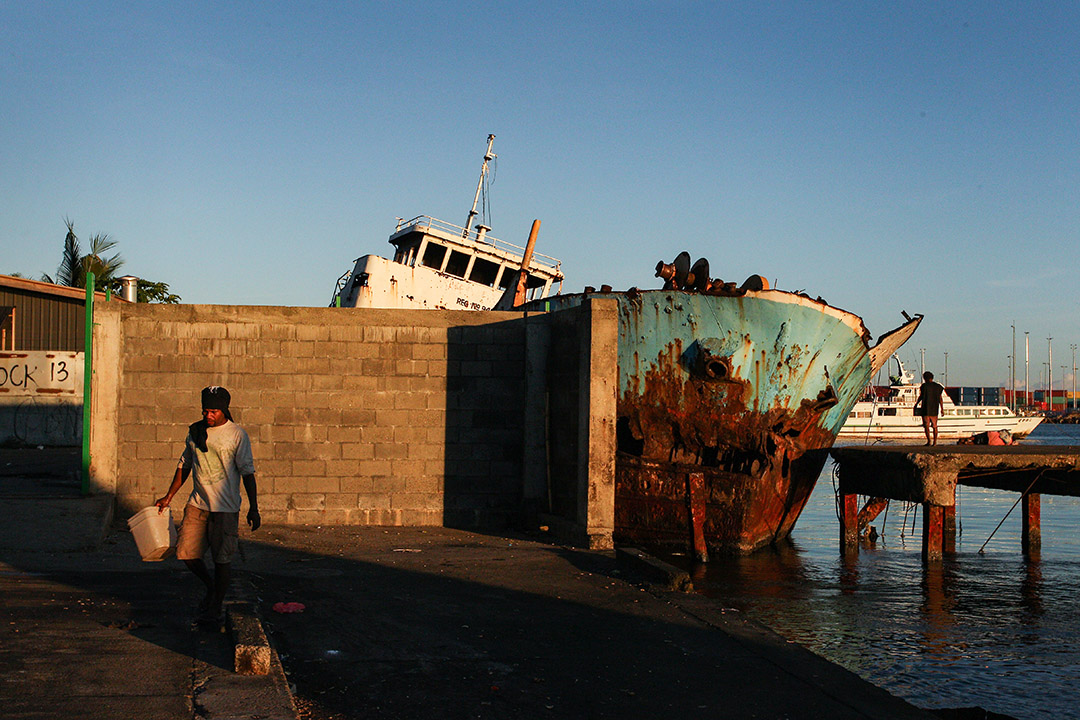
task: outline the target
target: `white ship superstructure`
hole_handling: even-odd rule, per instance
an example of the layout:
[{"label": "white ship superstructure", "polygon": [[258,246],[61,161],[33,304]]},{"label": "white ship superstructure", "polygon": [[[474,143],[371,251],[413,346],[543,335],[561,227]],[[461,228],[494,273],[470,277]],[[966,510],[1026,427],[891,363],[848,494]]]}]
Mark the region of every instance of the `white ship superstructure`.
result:
[{"label": "white ship superstructure", "polygon": [[[513,293],[523,264],[526,270],[525,301],[542,298],[561,288],[563,277],[559,260],[532,251],[531,242],[535,241],[535,227],[528,246],[520,247],[488,235],[490,228],[481,223],[469,228],[457,226],[425,215],[408,220],[400,219],[388,242],[396,248],[392,259],[369,254],[358,258],[353,268],[338,280],[331,305],[345,307],[489,310],[509,291]],[[490,135],[472,211],[468,215],[467,225],[477,217],[476,205],[485,186],[493,139]]]},{"label": "white ship superstructure", "polygon": [[[895,357],[900,374],[890,388],[887,398],[861,401],[855,404],[836,439],[844,442],[893,441],[921,441],[925,439],[921,415],[915,414],[914,407],[918,398],[920,386],[914,383],[913,375],[905,370],[899,359]],[[938,420],[938,440],[956,440],[985,432],[1007,430],[1015,438],[1025,437],[1041,423],[1042,417],[1017,415],[1010,407],[999,405],[956,405],[948,394],[942,394],[942,410]]]}]

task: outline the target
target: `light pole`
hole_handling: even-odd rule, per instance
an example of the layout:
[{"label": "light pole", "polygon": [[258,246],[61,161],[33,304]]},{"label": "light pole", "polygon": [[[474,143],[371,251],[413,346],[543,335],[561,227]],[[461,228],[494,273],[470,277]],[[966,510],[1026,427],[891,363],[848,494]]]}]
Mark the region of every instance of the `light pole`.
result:
[{"label": "light pole", "polygon": [[1072,351],[1072,389],[1070,406],[1074,411],[1076,407],[1076,351],[1079,345],[1075,344],[1071,344],[1070,347]]},{"label": "light pole", "polygon": [[1029,365],[1029,331],[1024,331],[1025,339],[1025,405],[1030,405]]},{"label": "light pole", "polygon": [[1012,330],[1012,353],[1010,357],[1010,406],[1015,413],[1016,408],[1015,395],[1015,375],[1016,353],[1016,339],[1015,320],[1011,326]]},{"label": "light pole", "polygon": [[1046,384],[1046,369],[1049,364],[1045,363],[1041,363],[1040,380],[1040,384],[1044,384],[1044,404],[1048,397],[1047,391],[1045,390]]},{"label": "light pole", "polygon": [[944,381],[943,385],[948,386],[948,352],[944,352]]},{"label": "light pole", "polygon": [[1053,392],[1052,373],[1052,337],[1048,337],[1048,376],[1047,380],[1048,394],[1049,403],[1048,408],[1049,413],[1053,411],[1053,400],[1052,396]]}]

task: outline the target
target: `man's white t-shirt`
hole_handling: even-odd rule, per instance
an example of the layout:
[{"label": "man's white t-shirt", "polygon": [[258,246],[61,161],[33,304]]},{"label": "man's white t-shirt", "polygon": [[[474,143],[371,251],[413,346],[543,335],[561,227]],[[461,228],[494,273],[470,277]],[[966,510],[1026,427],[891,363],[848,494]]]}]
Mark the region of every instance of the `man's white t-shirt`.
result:
[{"label": "man's white t-shirt", "polygon": [[249,436],[244,429],[232,421],[227,421],[220,426],[207,428],[207,452],[199,451],[189,433],[177,467],[192,469],[194,485],[188,504],[213,512],[239,512],[241,508],[240,487],[242,476],[255,473]]}]

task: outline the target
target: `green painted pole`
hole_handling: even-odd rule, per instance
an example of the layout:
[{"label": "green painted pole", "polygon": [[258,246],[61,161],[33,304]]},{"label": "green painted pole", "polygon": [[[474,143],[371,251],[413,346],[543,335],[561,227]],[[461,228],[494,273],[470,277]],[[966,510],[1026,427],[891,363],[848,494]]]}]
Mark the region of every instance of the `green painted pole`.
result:
[{"label": "green painted pole", "polygon": [[81,490],[83,495],[90,495],[90,465],[91,461],[90,448],[91,402],[92,358],[93,321],[95,276],[93,272],[88,272],[86,280],[85,328],[84,341],[84,373],[83,406],[82,473],[82,483]]}]

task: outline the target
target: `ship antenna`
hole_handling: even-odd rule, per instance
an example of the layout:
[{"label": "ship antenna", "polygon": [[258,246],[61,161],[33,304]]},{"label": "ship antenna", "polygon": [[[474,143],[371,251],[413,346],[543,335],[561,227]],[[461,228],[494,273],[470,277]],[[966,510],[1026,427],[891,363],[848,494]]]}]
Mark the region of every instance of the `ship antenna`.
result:
[{"label": "ship antenna", "polygon": [[487,140],[487,148],[482,165],[480,176],[473,203],[467,219],[462,237],[467,238],[470,230],[471,224],[477,213],[476,209],[488,169],[488,163],[497,157],[492,151],[492,147],[495,134],[489,134]]}]

